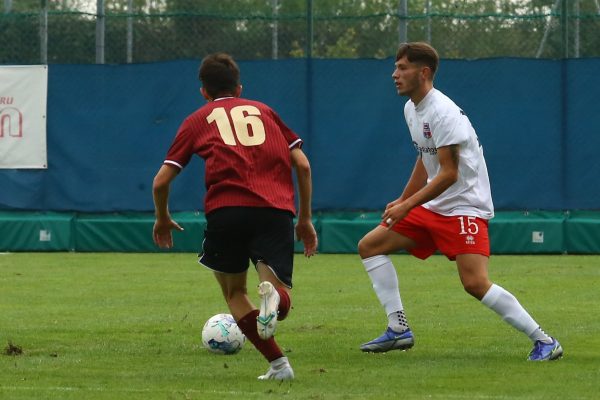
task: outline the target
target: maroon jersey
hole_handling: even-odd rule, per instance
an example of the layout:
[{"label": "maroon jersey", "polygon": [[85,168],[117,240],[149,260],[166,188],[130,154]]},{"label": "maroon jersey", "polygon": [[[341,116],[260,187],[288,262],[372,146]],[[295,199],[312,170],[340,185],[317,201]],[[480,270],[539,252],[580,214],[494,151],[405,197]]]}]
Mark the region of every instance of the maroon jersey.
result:
[{"label": "maroon jersey", "polygon": [[239,98],[227,97],[210,102],[186,118],[180,127],[164,162],[182,169],[187,165],[193,155],[197,154],[205,160],[205,183],[206,187],[205,208],[206,213],[221,207],[234,206],[269,207],[287,210],[295,213],[294,192],[291,169],[290,149],[302,145],[301,139],[285,125],[278,115],[268,106],[260,102]]}]

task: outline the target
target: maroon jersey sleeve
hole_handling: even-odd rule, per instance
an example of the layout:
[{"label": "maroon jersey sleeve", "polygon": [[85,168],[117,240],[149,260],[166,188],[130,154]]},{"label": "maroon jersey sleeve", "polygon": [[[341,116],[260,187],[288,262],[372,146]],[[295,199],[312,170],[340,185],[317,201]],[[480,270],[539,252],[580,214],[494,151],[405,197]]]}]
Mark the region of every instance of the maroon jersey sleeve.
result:
[{"label": "maroon jersey sleeve", "polygon": [[303,143],[301,139],[288,127],[274,110],[269,109],[271,114],[274,121],[279,127],[282,134],[286,140],[289,146],[290,150],[297,147],[301,148]]},{"label": "maroon jersey sleeve", "polygon": [[189,118],[187,117],[181,125],[172,144],[167,153],[164,163],[174,165],[182,169],[188,164],[195,151],[194,147],[193,132]]}]

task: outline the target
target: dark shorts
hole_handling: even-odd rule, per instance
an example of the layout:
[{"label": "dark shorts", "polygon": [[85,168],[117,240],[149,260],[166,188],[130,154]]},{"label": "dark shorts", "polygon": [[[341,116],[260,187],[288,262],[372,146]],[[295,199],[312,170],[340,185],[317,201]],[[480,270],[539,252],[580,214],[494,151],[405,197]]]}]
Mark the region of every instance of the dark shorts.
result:
[{"label": "dark shorts", "polygon": [[213,211],[206,215],[207,227],[202,247],[203,253],[199,255],[199,262],[210,269],[222,273],[240,273],[246,271],[249,267],[249,260],[255,265],[260,261],[269,266],[280,281],[288,287],[292,287],[293,260],[294,254],[294,237],[293,214],[288,211],[271,208],[243,207],[224,207]]}]

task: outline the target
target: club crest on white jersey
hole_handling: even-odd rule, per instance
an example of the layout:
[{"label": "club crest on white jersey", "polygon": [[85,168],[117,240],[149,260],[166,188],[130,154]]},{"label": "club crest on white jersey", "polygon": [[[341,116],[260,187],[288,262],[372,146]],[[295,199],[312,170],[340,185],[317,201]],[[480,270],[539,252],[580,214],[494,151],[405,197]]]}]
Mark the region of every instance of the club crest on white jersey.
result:
[{"label": "club crest on white jersey", "polygon": [[423,135],[426,139],[430,139],[432,136],[432,134],[429,123],[425,122],[423,124]]}]

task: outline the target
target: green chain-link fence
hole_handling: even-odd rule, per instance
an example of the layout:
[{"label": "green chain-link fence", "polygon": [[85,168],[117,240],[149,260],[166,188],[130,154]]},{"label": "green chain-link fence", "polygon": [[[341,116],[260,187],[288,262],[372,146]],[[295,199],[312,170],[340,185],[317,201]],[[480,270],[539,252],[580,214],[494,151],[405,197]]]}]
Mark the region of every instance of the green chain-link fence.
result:
[{"label": "green chain-link fence", "polygon": [[227,51],[239,59],[279,59],[301,57],[336,58],[381,58],[393,56],[399,42],[423,40],[432,43],[443,58],[529,57],[533,58],[600,57],[600,0],[371,0],[367,1],[345,0],[109,0],[4,0],[4,9],[0,17],[0,64],[81,63],[113,63],[146,62],[191,58],[198,59],[210,52]]}]

